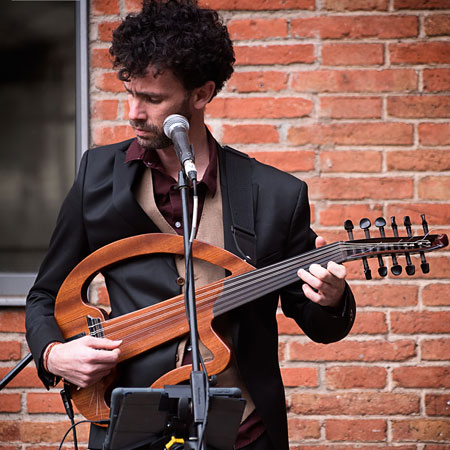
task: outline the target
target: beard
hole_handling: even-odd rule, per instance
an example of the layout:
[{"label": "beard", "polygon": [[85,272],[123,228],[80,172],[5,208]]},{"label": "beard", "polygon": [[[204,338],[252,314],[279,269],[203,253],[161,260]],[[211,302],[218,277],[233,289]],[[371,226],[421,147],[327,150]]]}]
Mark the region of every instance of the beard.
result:
[{"label": "beard", "polygon": [[140,136],[136,136],[138,143],[145,149],[159,149],[168,147],[172,145],[172,141],[166,136],[163,130],[152,124],[148,124],[145,120],[129,120],[130,124],[133,128],[133,129],[137,128],[140,130],[152,133],[144,137]]},{"label": "beard", "polygon": [[[160,127],[151,123],[148,123],[144,120],[129,120],[130,125],[135,129],[138,129],[150,133],[146,136],[136,136],[138,143],[145,149],[161,149],[166,148],[172,145],[172,140],[167,137],[163,129],[163,125]],[[185,117],[189,122],[192,115],[190,111],[189,105],[190,93],[188,93],[179,107],[173,114],[179,114]]]}]

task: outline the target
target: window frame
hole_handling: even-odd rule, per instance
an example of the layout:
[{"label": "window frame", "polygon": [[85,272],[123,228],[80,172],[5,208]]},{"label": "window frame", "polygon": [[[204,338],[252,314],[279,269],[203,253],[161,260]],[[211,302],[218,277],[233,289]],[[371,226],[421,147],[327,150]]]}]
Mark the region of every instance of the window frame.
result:
[{"label": "window frame", "polygon": [[[89,44],[88,40],[89,20],[89,9],[87,0],[75,0],[76,66],[76,96],[75,151],[75,167],[78,168],[83,152],[89,147],[89,57],[88,52]],[[32,286],[36,277],[36,273],[28,273],[0,272],[0,306],[24,306],[27,293]]]}]

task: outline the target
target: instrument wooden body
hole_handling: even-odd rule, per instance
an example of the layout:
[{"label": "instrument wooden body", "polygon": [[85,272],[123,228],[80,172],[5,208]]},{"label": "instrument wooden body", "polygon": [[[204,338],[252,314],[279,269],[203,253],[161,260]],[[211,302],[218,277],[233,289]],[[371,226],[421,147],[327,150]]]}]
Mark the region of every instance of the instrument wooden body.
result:
[{"label": "instrument wooden body", "polygon": [[[184,303],[184,295],[180,295],[157,304],[120,317],[108,320],[100,309],[87,304],[87,288],[90,282],[103,268],[129,258],[154,253],[170,253],[184,255],[184,245],[182,236],[163,234],[147,234],[124,239],[108,245],[91,254],[73,269],[61,287],[56,300],[55,317],[65,339],[69,340],[91,334],[112,339],[123,340],[119,362],[126,360],[169,341],[187,334],[189,330]],[[226,368],[230,359],[230,349],[210,325],[214,317],[213,306],[221,291],[216,282],[212,296],[207,285],[196,290],[198,330],[200,339],[215,357],[206,364],[208,374],[218,374]],[[72,399],[83,416],[94,421],[109,419],[109,409],[104,397],[113,379],[108,377],[91,387],[82,389],[71,389]],[[193,256],[224,268],[234,276],[253,270],[252,266],[228,251],[194,240],[193,247]],[[173,385],[189,379],[191,365],[178,368],[166,374],[155,382],[152,387],[161,388],[165,385]],[[98,325],[106,322],[107,326]]]},{"label": "instrument wooden body", "polygon": [[[261,269],[256,269],[228,251],[197,241],[193,242],[193,257],[204,260],[228,270],[233,275],[195,290],[199,338],[214,356],[205,366],[209,375],[218,374],[226,368],[230,359],[230,350],[224,341],[213,329],[212,322],[215,317],[299,280],[296,272],[301,268],[307,269],[313,262],[325,266],[331,260],[339,263],[360,259],[400,255],[421,254],[449,245],[447,235],[427,235],[422,236],[386,237],[334,243]],[[157,304],[122,316],[107,320],[101,310],[87,303],[87,289],[90,282],[102,269],[127,259],[147,254],[160,253],[184,254],[184,245],[182,236],[164,234],[147,234],[127,238],[110,244],[98,250],[79,263],[72,271],[62,285],[56,299],[55,318],[66,340],[75,339],[88,334],[122,341],[119,363],[160,345],[187,334],[189,329],[185,311],[184,295],[180,295]],[[82,415],[92,421],[108,420],[109,408],[105,400],[105,394],[113,381],[111,377],[106,377],[100,382],[88,388],[81,389],[71,388],[72,399]],[[159,378],[152,386],[161,388],[165,385],[173,385],[189,379],[191,369],[190,365],[177,368]]]}]

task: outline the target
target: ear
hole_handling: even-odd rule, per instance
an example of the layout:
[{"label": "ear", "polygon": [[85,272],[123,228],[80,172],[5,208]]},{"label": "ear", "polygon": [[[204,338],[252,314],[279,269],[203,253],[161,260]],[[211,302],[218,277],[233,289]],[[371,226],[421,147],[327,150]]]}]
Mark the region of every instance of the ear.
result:
[{"label": "ear", "polygon": [[207,81],[205,84],[193,90],[191,98],[192,100],[192,106],[196,109],[200,110],[205,108],[212,98],[214,94],[215,88],[215,83],[212,81]]}]

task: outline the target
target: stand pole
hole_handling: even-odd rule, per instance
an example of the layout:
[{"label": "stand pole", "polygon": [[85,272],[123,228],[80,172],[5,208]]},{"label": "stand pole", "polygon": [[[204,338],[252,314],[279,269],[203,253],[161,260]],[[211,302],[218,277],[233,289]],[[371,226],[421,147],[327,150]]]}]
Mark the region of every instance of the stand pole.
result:
[{"label": "stand pole", "polygon": [[[202,430],[205,424],[203,423],[207,412],[207,405],[206,396],[209,395],[207,388],[208,379],[206,374],[200,370],[200,363],[197,320],[195,297],[195,290],[193,265],[189,233],[190,227],[188,201],[188,180],[183,170],[179,171],[178,185],[181,191],[183,218],[183,224],[186,274],[185,279],[185,302],[190,331],[190,336],[192,351],[192,370],[190,379],[191,383],[193,413],[197,431],[197,439],[203,434]],[[197,441],[194,447],[184,447],[198,449],[199,442]],[[200,448],[205,449],[204,443],[202,443]]]}]

